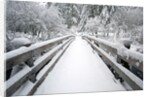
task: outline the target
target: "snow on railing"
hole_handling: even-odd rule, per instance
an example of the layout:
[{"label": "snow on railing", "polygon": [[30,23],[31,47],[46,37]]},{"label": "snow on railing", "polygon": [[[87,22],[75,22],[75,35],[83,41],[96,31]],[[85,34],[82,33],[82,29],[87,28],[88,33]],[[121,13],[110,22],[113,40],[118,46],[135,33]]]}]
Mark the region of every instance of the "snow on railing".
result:
[{"label": "snow on railing", "polygon": [[120,59],[125,61],[126,62],[130,65],[136,68],[142,72],[143,72],[143,54],[142,54],[138,52],[132,51],[128,49],[121,45],[106,41],[106,40],[96,38],[92,36],[86,36],[88,35],[84,36],[82,36],[87,38],[91,41],[95,41],[93,42],[98,45],[100,47],[105,51],[108,53],[110,53]]},{"label": "snow on railing", "polygon": [[[41,71],[42,68],[46,66],[47,62],[51,61],[49,60],[53,60],[53,62],[52,65],[54,65],[58,59],[59,57],[56,60],[56,57],[54,61],[53,58],[55,55],[56,54],[61,50],[61,53],[62,52],[59,56],[63,53],[68,46],[65,45],[69,45],[73,39],[73,37],[71,36],[66,36],[64,37],[63,37],[48,41],[40,43],[38,46],[34,45],[27,48],[24,48],[23,50],[16,54],[15,53],[13,52],[17,52],[17,50],[13,51],[8,54],[7,53],[6,60],[6,66],[7,64],[7,58],[12,61],[14,62],[19,63],[24,61],[28,58],[25,57],[31,57],[27,55],[31,53],[31,51],[32,51],[36,50],[41,52],[43,50],[55,44],[57,44],[57,45],[40,57],[33,62],[33,66],[32,67],[26,66],[23,69],[6,81],[5,80],[6,85],[6,89],[5,92],[7,96],[10,96],[18,90],[25,82],[30,80],[32,82],[37,86],[32,87],[34,88],[33,90],[40,84],[43,79],[44,81],[45,76],[49,70],[45,72],[43,78],[42,76],[39,82],[36,75]],[[20,61],[16,61],[20,59],[19,58],[25,58]],[[65,49],[62,48],[64,47],[66,47]],[[12,55],[10,54],[14,54],[16,55]],[[14,60],[15,61],[11,60],[14,59],[16,60]],[[48,67],[50,68],[53,66]],[[9,54],[10,56],[8,57]],[[63,49],[62,51],[61,49]],[[12,57],[16,57],[14,58]],[[11,64],[10,62],[9,64]],[[15,66],[14,64],[13,66]],[[19,56],[21,57],[18,57]]]},{"label": "snow on railing", "polygon": [[[117,45],[115,48],[115,44],[111,43],[108,42],[100,39],[94,38],[96,37],[87,36],[83,36],[83,37],[93,48],[93,49],[97,51],[98,53],[102,58],[103,59],[105,60],[105,63],[109,64],[119,75],[124,80],[129,84],[131,88],[135,90],[139,90],[143,89],[143,81],[138,77],[127,69],[120,64],[116,62],[116,61],[113,57],[108,54],[111,53],[116,53],[114,54],[118,55],[118,52]],[[104,47],[107,48],[112,49],[114,50],[110,50],[109,53],[103,49],[103,46],[102,48],[98,46],[97,45],[97,44],[102,45],[106,46]],[[127,59],[130,60],[134,60],[142,57],[139,55],[141,57],[137,57],[132,59]],[[121,58],[125,58],[121,55],[118,56],[121,56]],[[97,43],[96,44],[94,43],[93,42],[93,41]],[[126,60],[129,64],[131,62],[129,62]],[[129,52],[128,50],[125,52]],[[130,54],[127,56],[131,56]],[[141,59],[138,60],[141,61]],[[135,62],[133,61],[132,61],[133,63]],[[132,64],[135,65],[137,64]],[[124,56],[126,56],[125,54]]]},{"label": "snow on railing", "polygon": [[[60,43],[64,40],[68,39],[69,38],[73,36],[69,35],[66,35],[68,36],[61,37],[54,39],[38,43],[34,44],[29,47],[23,47],[9,52],[5,54],[5,58],[4,60],[6,63],[6,71],[10,69],[14,66],[20,64],[22,62],[24,62],[28,60],[34,56],[32,55],[36,52],[40,53],[44,51],[44,50]],[[29,66],[32,64],[28,64]]]},{"label": "snow on railing", "polygon": [[[19,88],[13,95],[14,96],[18,95],[18,94],[23,96],[24,94],[24,96],[29,95],[33,95],[35,91],[36,91],[39,86],[44,80],[48,74],[53,68],[57,62],[63,54],[65,51],[67,47],[68,49],[68,47],[72,41],[71,41],[63,47],[62,50],[59,51],[51,60],[40,72],[39,74],[38,72],[36,79],[37,77],[37,81],[34,83],[33,83],[28,80],[27,82],[22,85],[23,86]],[[21,88],[25,86],[26,86],[25,88]]]}]

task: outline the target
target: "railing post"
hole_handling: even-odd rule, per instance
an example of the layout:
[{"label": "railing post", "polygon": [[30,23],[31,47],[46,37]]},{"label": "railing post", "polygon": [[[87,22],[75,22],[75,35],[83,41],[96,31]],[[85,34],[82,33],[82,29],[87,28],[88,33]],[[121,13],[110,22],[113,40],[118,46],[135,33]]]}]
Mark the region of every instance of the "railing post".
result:
[{"label": "railing post", "polygon": [[36,80],[36,75],[37,75],[34,70],[29,76],[29,80],[34,83],[35,83],[37,79]]}]

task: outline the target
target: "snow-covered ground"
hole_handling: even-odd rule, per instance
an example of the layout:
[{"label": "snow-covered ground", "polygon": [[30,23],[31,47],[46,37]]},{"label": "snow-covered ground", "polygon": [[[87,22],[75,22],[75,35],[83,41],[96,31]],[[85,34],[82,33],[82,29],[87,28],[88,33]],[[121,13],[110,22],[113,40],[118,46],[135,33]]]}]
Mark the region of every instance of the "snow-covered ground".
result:
[{"label": "snow-covered ground", "polygon": [[120,82],[116,80],[111,72],[107,67],[100,57],[94,52],[88,43],[79,36],[76,37],[76,38],[66,51],[55,66],[54,68],[49,74],[43,82],[39,87],[35,93],[35,95],[44,94],[66,93],[88,92],[105,91],[111,91],[122,90],[126,90],[120,83]]}]

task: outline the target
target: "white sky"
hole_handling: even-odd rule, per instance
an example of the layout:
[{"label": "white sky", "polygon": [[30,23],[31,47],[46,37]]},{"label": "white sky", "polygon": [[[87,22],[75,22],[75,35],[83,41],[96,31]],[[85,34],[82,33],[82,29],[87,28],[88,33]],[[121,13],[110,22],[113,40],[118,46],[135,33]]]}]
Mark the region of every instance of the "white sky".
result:
[{"label": "white sky", "polygon": [[143,6],[144,4],[143,0],[100,0],[98,1],[100,2],[96,2],[99,0],[11,0],[12,1],[30,1],[45,2],[52,2],[67,3],[74,3],[89,4],[96,4],[111,5],[116,5],[131,6]]}]

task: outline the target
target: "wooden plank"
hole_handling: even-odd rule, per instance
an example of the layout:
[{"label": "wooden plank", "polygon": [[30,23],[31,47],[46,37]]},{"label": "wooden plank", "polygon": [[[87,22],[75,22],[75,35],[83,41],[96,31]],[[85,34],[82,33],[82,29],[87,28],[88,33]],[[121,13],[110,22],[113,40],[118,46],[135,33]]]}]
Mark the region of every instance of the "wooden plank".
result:
[{"label": "wooden plank", "polygon": [[[28,69],[30,70],[24,70],[15,75],[7,81],[6,82],[6,94],[9,96],[13,94],[25,81],[29,79],[30,75],[31,77],[33,73],[34,74],[42,68],[45,64],[46,63],[52,58],[52,56],[56,54],[63,46],[69,42],[72,38],[68,40],[67,40],[62,44],[60,44],[53,49],[48,52],[48,54],[44,54],[41,58],[41,59],[35,62],[34,61],[34,66],[30,68]],[[20,76],[19,76],[20,74],[24,74]]]},{"label": "wooden plank", "polygon": [[99,48],[94,44],[93,44],[88,40],[86,39],[90,45],[91,45],[93,49],[97,51],[103,58],[107,60],[107,61],[112,67],[120,76],[121,77],[133,88],[131,89],[138,90],[142,90],[143,88],[143,81],[128,70],[121,65],[119,64],[109,56],[106,52]]}]

